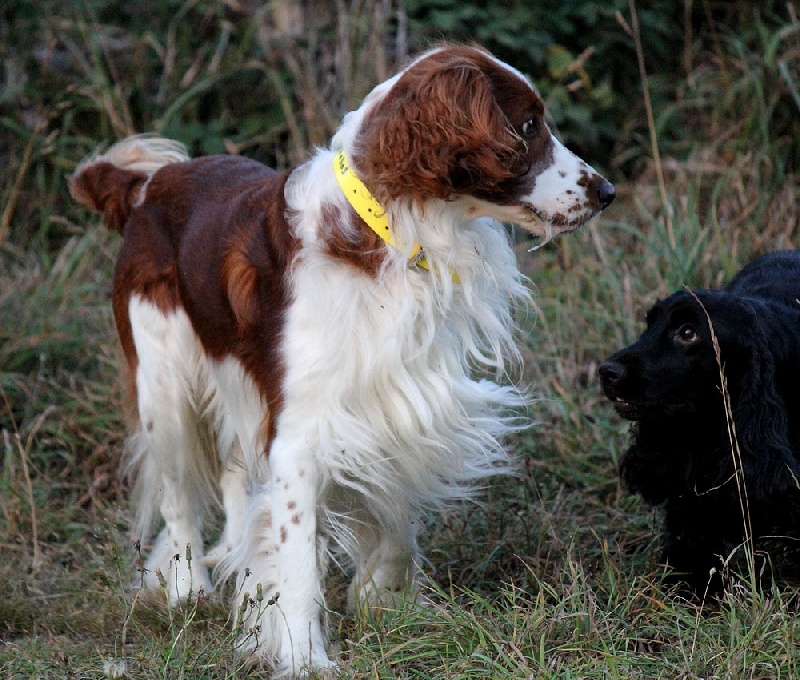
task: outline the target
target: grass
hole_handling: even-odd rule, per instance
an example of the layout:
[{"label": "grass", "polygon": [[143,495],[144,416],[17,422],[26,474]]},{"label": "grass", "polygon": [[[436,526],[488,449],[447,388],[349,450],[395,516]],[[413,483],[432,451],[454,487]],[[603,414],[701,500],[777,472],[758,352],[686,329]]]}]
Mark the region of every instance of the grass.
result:
[{"label": "grass", "polygon": [[[402,605],[354,617],[343,614],[344,575],[330,573],[330,619],[343,677],[354,678],[792,678],[800,673],[798,591],[785,583],[766,594],[752,588],[747,574],[720,603],[691,604],[662,589],[656,557],[659,543],[659,515],[620,488],[616,470],[628,431],[599,393],[597,365],[640,331],[644,309],[679,286],[720,286],[753,254],[795,245],[800,218],[796,84],[800,79],[797,21],[790,17],[777,29],[759,24],[756,44],[735,36],[715,42],[676,86],[682,97],[653,113],[650,125],[655,141],[678,121],[694,133],[681,147],[662,149],[660,165],[649,160],[650,137],[640,143],[636,174],[618,180],[619,199],[597,224],[531,254],[521,242],[518,256],[534,287],[535,308],[520,316],[525,336],[525,379],[539,396],[531,411],[539,425],[510,443],[521,459],[522,479],[494,481],[482,505],[427,518],[423,536],[426,607]],[[0,676],[12,678],[223,678],[249,675],[237,653],[228,609],[216,599],[201,598],[175,609],[136,597],[138,554],[128,537],[127,490],[115,473],[124,438],[122,396],[117,377],[119,360],[110,308],[110,280],[119,239],[69,202],[63,176],[103,139],[159,125],[193,145],[196,153],[227,149],[286,164],[341,113],[312,98],[303,104],[319,111],[311,132],[292,93],[314,62],[303,52],[293,64],[269,62],[257,50],[277,37],[241,16],[227,29],[219,4],[198,1],[174,4],[179,11],[139,34],[116,26],[102,11],[55,13],[47,26],[53,41],[29,46],[26,58],[5,54],[7,77],[0,92],[0,125],[0,154],[8,171],[0,183],[0,457]],[[386,64],[385,45],[372,42],[359,52],[366,14],[342,25],[354,71],[338,71],[342,103],[355,99]],[[268,93],[257,90],[253,72],[267,73]],[[201,25],[205,43],[188,28]]]}]

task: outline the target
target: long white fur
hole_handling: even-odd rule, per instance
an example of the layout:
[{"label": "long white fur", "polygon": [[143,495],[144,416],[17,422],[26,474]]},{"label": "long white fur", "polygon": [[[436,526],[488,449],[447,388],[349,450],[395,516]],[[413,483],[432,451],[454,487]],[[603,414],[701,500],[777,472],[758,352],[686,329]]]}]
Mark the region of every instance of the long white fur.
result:
[{"label": "long white fur", "polygon": [[81,170],[87,166],[101,162],[112,163],[118,167],[152,176],[155,172],[166,164],[187,161],[189,157],[186,147],[180,142],[159,137],[149,133],[145,133],[137,135],[133,135],[113,145],[107,152],[95,154],[78,165],[74,174],[79,174]]},{"label": "long white fur", "polygon": [[[416,524],[418,511],[465,498],[474,492],[477,482],[510,466],[500,438],[523,423],[506,415],[507,408],[521,405],[524,397],[514,388],[470,377],[476,368],[503,378],[509,356],[514,357],[512,302],[524,302],[528,295],[502,225],[485,219],[463,224],[444,203],[412,216],[412,206],[398,206],[395,221],[403,214],[406,222],[435,221],[437,232],[429,234],[423,244],[436,272],[411,271],[400,253],[377,282],[330,258],[326,253],[317,214],[323,205],[343,201],[336,183],[321,170],[332,165],[329,153],[324,152],[291,177],[286,198],[300,217],[293,226],[303,243],[292,273],[293,302],[288,311],[284,334],[285,378],[283,386],[285,405],[277,424],[278,436],[269,453],[270,481],[254,489],[246,543],[221,561],[224,574],[238,573],[237,592],[253,592],[253,583],[262,583],[263,603],[279,592],[278,603],[249,609],[243,622],[250,630],[258,620],[262,634],[247,639],[254,653],[277,659],[279,667],[296,670],[299,664],[326,665],[319,605],[323,600],[319,567],[324,548],[314,537],[334,536],[357,569],[350,603],[378,598],[384,590],[399,592],[410,585],[417,561]],[[454,286],[449,267],[458,264],[459,282]],[[284,630],[283,638],[265,637],[264,631]],[[272,549],[252,537],[261,534]]]},{"label": "long white fur", "polygon": [[[377,280],[328,256],[325,248],[324,206],[347,207],[332,171],[332,155],[337,148],[351,150],[366,110],[390,90],[393,79],[376,88],[359,110],[347,115],[329,150],[324,148],[291,175],[286,190],[291,226],[301,245],[291,272],[291,299],[282,336],[286,372],[282,390],[285,408],[277,415],[277,435],[266,457],[258,437],[265,406],[235,357],[216,364],[207,359],[182,310],[166,316],[146,300],[131,298],[130,312],[139,364],[137,379],[142,424],[132,440],[129,466],[137,471],[139,533],[144,536],[158,511],[166,522],[146,567],[168,575],[169,596],[175,600],[210,586],[206,562],[221,579],[235,575],[237,621],[243,628],[242,645],[258,659],[273,663],[280,673],[294,674],[309,666],[322,669],[330,665],[325,648],[323,577],[331,537],[356,569],[350,597],[353,606],[411,586],[419,558],[416,537],[419,512],[470,497],[488,476],[512,469],[502,438],[527,422],[508,413],[526,401],[505,372],[519,360],[515,342],[514,308],[525,308],[529,294],[500,219],[530,220],[530,216],[466,199],[427,202],[423,211],[408,200],[386,205],[398,244],[422,243],[431,271],[408,269],[407,252],[392,252]],[[577,177],[587,166],[557,145],[556,189],[549,191],[540,178],[530,200],[540,195],[542,216],[563,210],[567,188],[578,194]],[[138,138],[133,146],[112,149],[101,158],[154,172],[164,163],[186,158],[157,138]],[[221,541],[204,560],[201,523],[220,486],[228,522]],[[173,557],[191,544],[192,566]],[[216,457],[209,454],[208,428],[217,442]]]},{"label": "long white fur", "polygon": [[159,572],[166,581],[169,600],[176,602],[200,591],[211,592],[211,583],[203,563],[204,551],[202,523],[215,499],[218,462],[210,453],[208,426],[200,416],[207,386],[203,353],[186,314],[181,309],[166,315],[152,304],[134,295],[129,302],[129,313],[138,360],[136,378],[139,424],[129,443],[126,468],[135,480],[134,495],[137,508],[136,534],[141,541],[147,538],[158,512],[166,523],[156,540],[145,565],[144,582],[151,589],[159,589]]}]

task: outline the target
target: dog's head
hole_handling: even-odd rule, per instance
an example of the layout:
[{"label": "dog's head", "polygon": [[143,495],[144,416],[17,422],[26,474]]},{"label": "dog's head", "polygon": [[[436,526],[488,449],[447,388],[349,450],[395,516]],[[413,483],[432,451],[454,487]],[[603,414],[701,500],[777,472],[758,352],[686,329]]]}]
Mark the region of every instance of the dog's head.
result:
[{"label": "dog's head", "polygon": [[616,194],[613,186],[555,139],[544,119],[544,105],[536,89],[519,72],[479,48],[448,45],[425,53],[398,75],[374,89],[359,110],[350,115],[333,144],[346,149],[361,179],[382,204],[407,199],[423,207],[432,199],[440,199],[458,206],[468,218],[486,216],[514,223],[545,237],[576,229],[609,205]]},{"label": "dog's head", "polygon": [[[795,344],[794,335],[787,337],[782,308],[722,291],[682,291],[660,301],[647,314],[647,328],[637,341],[609,357],[599,368],[603,390],[622,417],[639,422],[637,437],[641,440],[642,428],[648,427],[649,444],[673,455],[672,465],[695,448],[687,443],[697,441],[695,428],[705,428],[707,444],[696,451],[704,456],[715,451],[722,457],[692,463],[680,474],[695,475],[704,467],[713,466],[713,484],[729,480],[733,469],[730,437],[735,435],[750,495],[756,499],[798,488],[800,470],[789,439],[789,417],[780,383],[782,379],[786,389],[795,390],[791,377],[780,375]],[[637,455],[628,454],[626,476],[629,481],[642,477],[634,468],[637,460],[653,453],[639,449]],[[736,428],[730,432],[727,423],[731,416]],[[723,398],[723,374],[728,402]],[[651,441],[654,432],[664,441]],[[674,442],[683,442],[676,451]],[[633,488],[642,487],[637,480]]]},{"label": "dog's head", "polygon": [[712,330],[718,344],[720,357],[729,379],[729,387],[734,398],[739,395],[749,372],[758,370],[751,363],[756,335],[754,310],[746,301],[721,291],[680,291],[656,303],[647,314],[647,328],[637,341],[609,357],[599,368],[603,391],[620,415],[631,420],[661,419],[689,413],[713,413],[714,404],[722,405],[720,366],[712,337]]}]

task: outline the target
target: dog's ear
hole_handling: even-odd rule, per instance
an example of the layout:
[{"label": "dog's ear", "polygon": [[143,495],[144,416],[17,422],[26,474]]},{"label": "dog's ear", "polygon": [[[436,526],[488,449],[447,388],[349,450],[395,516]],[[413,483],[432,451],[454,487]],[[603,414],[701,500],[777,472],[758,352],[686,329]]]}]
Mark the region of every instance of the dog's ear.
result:
[{"label": "dog's ear", "polygon": [[746,364],[734,368],[730,387],[737,391],[734,412],[737,436],[748,493],[752,497],[763,498],[795,488],[800,489],[800,470],[793,454],[789,439],[789,415],[784,401],[777,387],[777,372],[780,368],[780,358],[774,354],[773,347],[783,346],[783,342],[771,343],[766,326],[758,323],[746,343]]},{"label": "dog's ear", "polygon": [[377,198],[382,201],[402,196],[425,200],[432,197],[446,199],[456,194],[482,195],[495,191],[526,171],[528,164],[525,153],[526,143],[510,129],[509,122],[498,105],[492,84],[484,71],[468,59],[451,57],[445,52],[440,63],[435,56],[405,73],[387,96],[370,111],[362,127],[355,163]]}]

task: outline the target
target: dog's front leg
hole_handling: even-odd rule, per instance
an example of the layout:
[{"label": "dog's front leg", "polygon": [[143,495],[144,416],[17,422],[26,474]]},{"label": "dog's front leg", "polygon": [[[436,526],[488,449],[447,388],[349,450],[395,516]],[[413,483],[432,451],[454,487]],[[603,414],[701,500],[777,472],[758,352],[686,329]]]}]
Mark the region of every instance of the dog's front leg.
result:
[{"label": "dog's front leg", "polygon": [[[661,561],[673,570],[664,580],[668,585],[689,586],[689,592],[702,598],[708,595],[716,595],[723,588],[725,581],[726,534],[730,516],[735,516],[734,506],[724,502],[724,497],[718,493],[698,499],[691,498],[669,499],[665,512],[665,537]],[[739,542],[733,539],[732,544]]]},{"label": "dog's front leg", "polygon": [[278,599],[277,605],[282,619],[279,652],[279,670],[296,675],[309,668],[317,670],[331,666],[325,650],[325,638],[321,621],[324,602],[321,561],[317,528],[317,510],[319,490],[319,477],[315,460],[305,441],[298,442],[278,436],[270,449],[270,465],[272,480],[272,527],[276,550],[275,557]]}]

